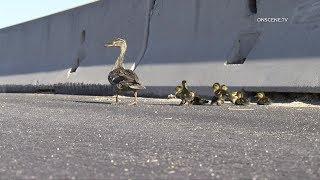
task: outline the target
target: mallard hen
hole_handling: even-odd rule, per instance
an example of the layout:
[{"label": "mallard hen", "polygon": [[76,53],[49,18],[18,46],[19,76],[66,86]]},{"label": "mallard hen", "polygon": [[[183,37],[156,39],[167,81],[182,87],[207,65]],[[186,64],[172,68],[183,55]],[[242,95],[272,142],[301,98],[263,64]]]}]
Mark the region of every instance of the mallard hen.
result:
[{"label": "mallard hen", "polygon": [[134,71],[129,69],[125,69],[124,66],[124,58],[126,53],[127,47],[127,45],[126,40],[120,38],[116,38],[118,39],[115,39],[109,43],[105,44],[105,47],[111,48],[112,47],[120,48],[120,54],[115,63],[113,70],[109,73],[108,78],[109,81],[111,85],[115,86],[116,102],[117,104],[118,102],[118,95],[122,93],[123,92],[130,91],[134,92],[134,95],[135,99],[133,105],[137,104],[137,100],[138,92],[139,90],[146,89],[145,88],[140,82],[138,77]]}]

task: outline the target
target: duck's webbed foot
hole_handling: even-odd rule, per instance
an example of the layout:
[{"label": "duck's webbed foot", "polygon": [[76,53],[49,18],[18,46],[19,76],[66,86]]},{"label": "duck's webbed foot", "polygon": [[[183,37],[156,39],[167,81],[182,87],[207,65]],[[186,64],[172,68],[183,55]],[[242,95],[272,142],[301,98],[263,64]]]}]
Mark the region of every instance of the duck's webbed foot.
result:
[{"label": "duck's webbed foot", "polygon": [[137,95],[138,97],[138,93],[136,90],[134,93],[134,102],[129,104],[130,105],[137,105],[138,103],[138,99]]},{"label": "duck's webbed foot", "polygon": [[116,98],[116,103],[120,102],[119,101],[118,94],[116,94],[115,100]]},{"label": "duck's webbed foot", "polygon": [[128,105],[133,106],[137,105],[137,102],[133,102]]},{"label": "duck's webbed foot", "polygon": [[117,90],[115,92],[115,104],[118,104],[119,102],[119,96],[120,92],[121,91]]}]

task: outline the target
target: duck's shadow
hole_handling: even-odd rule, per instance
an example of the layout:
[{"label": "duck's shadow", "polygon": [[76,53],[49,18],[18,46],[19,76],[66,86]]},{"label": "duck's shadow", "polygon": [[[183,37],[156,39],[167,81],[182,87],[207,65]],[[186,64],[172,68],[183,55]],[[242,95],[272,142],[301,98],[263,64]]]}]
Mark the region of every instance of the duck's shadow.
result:
[{"label": "duck's shadow", "polygon": [[74,101],[70,101],[76,103],[91,104],[97,104],[110,105],[114,103],[110,102],[106,102],[94,101],[86,101],[76,100]]}]

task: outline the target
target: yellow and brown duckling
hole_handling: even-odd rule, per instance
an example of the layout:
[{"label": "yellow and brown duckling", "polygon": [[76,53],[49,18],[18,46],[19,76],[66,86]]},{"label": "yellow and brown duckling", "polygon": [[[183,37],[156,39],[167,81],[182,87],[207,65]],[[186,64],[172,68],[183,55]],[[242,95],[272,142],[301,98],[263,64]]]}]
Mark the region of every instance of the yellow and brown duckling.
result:
[{"label": "yellow and brown duckling", "polygon": [[228,87],[225,85],[221,85],[220,89],[216,92],[219,94],[221,94],[225,101],[228,97],[228,93],[229,95],[228,91]]},{"label": "yellow and brown duckling", "polygon": [[188,89],[186,80],[183,80],[181,85],[176,87],[175,92],[176,90],[175,94],[176,98],[177,98],[181,99],[181,103],[178,105],[182,105],[188,103],[188,104],[192,104],[193,99],[194,101],[195,93],[192,91],[191,91]]},{"label": "yellow and brown duckling", "polygon": [[234,104],[237,105],[241,106],[245,106],[249,105],[249,101],[246,99],[245,94],[244,92],[240,91],[239,92],[238,91],[236,95],[237,97],[237,98]]},{"label": "yellow and brown duckling", "polygon": [[216,92],[218,97],[217,104],[219,106],[221,106],[228,98],[228,93],[229,95],[228,91],[228,87],[225,85],[221,85],[219,90]]},{"label": "yellow and brown duckling", "polygon": [[231,103],[235,104],[235,103],[238,98],[237,93],[239,92],[235,91],[234,92],[230,92],[228,98]]},{"label": "yellow and brown duckling", "polygon": [[212,86],[212,90],[214,94],[218,94],[217,93],[220,89],[221,85],[218,83],[214,83]]},{"label": "yellow and brown duckling", "polygon": [[255,97],[257,98],[257,104],[260,105],[270,105],[272,103],[270,99],[270,98],[267,97],[264,92],[258,92]]},{"label": "yellow and brown duckling", "polygon": [[219,106],[221,106],[225,101],[228,97],[228,87],[225,85],[220,85],[219,83],[215,83],[214,85],[213,83],[212,90],[214,94],[213,99],[212,97],[211,106],[214,102],[215,103]]},{"label": "yellow and brown duckling", "polygon": [[220,84],[218,83],[214,83],[212,87],[213,95],[212,99],[211,100],[211,104],[212,106],[215,102],[216,104],[219,98],[218,96],[219,96],[217,92],[218,92],[220,88]]}]

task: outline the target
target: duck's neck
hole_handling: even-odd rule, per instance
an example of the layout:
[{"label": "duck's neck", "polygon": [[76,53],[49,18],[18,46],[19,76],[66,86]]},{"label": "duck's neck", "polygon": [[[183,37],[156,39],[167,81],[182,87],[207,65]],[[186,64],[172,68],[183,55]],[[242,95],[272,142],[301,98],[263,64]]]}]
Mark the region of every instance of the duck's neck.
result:
[{"label": "duck's neck", "polygon": [[187,90],[187,88],[186,84],[182,84],[182,88],[186,90]]},{"label": "duck's neck", "polygon": [[127,46],[126,44],[122,44],[120,47],[120,54],[115,63],[115,68],[119,68],[124,67],[124,58],[127,50]]}]

